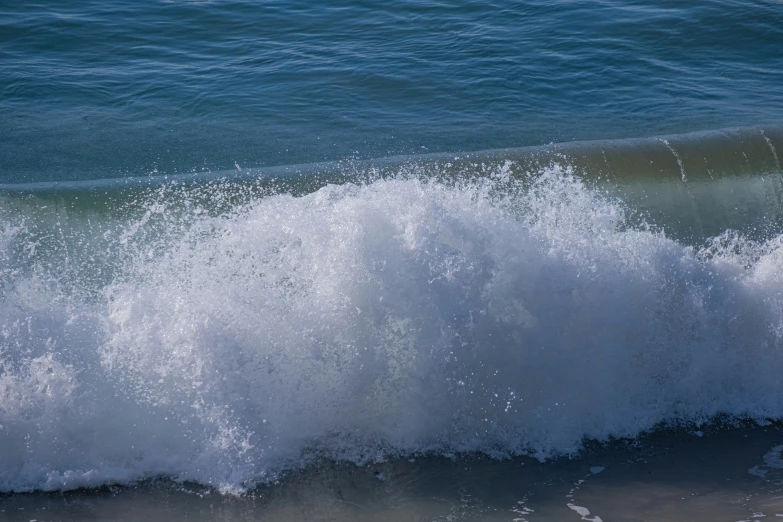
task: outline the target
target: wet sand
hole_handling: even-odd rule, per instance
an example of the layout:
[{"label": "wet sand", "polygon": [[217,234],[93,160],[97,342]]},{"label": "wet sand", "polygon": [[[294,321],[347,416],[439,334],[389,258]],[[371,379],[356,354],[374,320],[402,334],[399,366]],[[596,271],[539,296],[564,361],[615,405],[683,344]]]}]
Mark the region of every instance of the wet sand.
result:
[{"label": "wet sand", "polygon": [[363,466],[328,463],[293,474],[242,497],[224,496],[199,486],[157,481],[130,487],[115,487],[59,493],[0,495],[0,520],[7,521],[211,521],[338,521],[453,521],[474,520],[530,522],[543,521],[727,521],[783,519],[783,466],[777,446],[783,444],[783,425],[775,425],[654,433],[638,440],[589,445],[577,458],[540,462],[526,457],[501,461],[466,457],[452,459],[430,457]]}]

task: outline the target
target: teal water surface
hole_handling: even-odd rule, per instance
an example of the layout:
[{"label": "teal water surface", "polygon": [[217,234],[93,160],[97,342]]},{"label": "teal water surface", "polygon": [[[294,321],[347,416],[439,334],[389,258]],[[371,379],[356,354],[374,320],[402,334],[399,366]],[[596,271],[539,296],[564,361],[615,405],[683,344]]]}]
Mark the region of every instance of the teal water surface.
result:
[{"label": "teal water surface", "polygon": [[280,0],[267,2],[211,1],[52,0],[47,2],[6,2],[0,8],[0,183],[88,179],[274,165],[428,152],[465,151],[593,139],[639,137],[745,125],[776,124],[783,120],[783,4],[775,1],[594,0],[566,1],[325,1]]}]

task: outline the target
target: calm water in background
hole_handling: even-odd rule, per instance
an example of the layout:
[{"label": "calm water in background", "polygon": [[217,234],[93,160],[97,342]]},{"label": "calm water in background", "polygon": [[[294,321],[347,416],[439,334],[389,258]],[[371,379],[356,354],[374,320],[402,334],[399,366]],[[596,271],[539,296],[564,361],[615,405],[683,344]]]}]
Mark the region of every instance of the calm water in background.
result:
[{"label": "calm water in background", "polygon": [[778,1],[648,1],[628,0],[453,2],[395,0],[390,2],[277,0],[268,2],[111,0],[43,2],[5,2],[0,5],[0,183],[89,179],[253,166],[294,164],[336,159],[522,146],[581,139],[638,137],[744,125],[779,123],[783,118],[783,5]]}]

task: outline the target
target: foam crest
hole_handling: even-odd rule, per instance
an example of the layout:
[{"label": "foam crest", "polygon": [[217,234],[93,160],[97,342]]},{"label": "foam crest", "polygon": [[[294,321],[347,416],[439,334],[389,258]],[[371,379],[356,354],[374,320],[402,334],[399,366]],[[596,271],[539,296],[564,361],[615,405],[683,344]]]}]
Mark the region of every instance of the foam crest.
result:
[{"label": "foam crest", "polygon": [[[96,263],[117,265],[110,278],[94,279],[53,272],[66,249],[51,248],[23,259],[26,225],[8,222],[5,230],[3,296],[0,306],[0,490],[64,489],[162,476],[205,483],[235,493],[322,457],[357,462],[426,453],[482,452],[495,457],[528,454],[541,458],[577,452],[585,438],[632,437],[661,423],[705,422],[716,415],[778,419],[783,412],[779,367],[783,361],[783,235],[756,243],[729,231],[698,250],[669,239],[662,231],[638,224],[625,207],[558,167],[517,182],[502,168],[490,179],[448,183],[419,178],[393,178],[360,185],[330,185],[300,198],[283,194],[254,199],[215,214],[195,203],[168,209],[165,200],[152,198],[135,217],[104,225],[100,251],[91,251]],[[96,245],[95,239],[82,228],[74,245]]]}]

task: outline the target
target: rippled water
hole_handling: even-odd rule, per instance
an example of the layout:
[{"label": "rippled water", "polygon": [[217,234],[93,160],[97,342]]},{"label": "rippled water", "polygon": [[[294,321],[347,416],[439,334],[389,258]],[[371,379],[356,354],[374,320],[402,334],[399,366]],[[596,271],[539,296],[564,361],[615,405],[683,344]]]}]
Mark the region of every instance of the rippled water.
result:
[{"label": "rippled water", "polygon": [[138,174],[300,163],[325,160],[442,151],[467,151],[584,139],[635,137],[743,125],[778,123],[783,119],[783,4],[775,1],[662,1],[617,0],[549,1],[309,1],[291,0],[265,2],[116,0],[75,2],[56,0],[42,3],[8,2],[0,6],[0,182],[102,178]]}]

